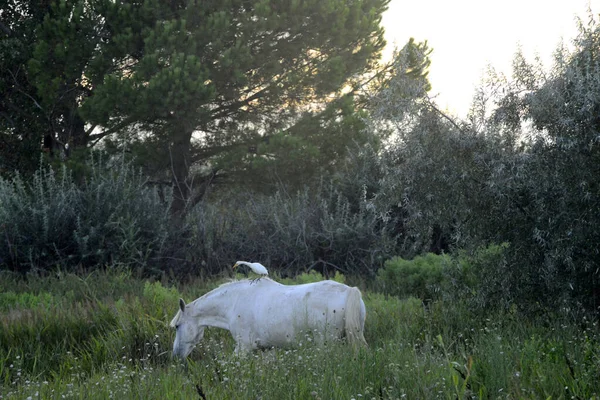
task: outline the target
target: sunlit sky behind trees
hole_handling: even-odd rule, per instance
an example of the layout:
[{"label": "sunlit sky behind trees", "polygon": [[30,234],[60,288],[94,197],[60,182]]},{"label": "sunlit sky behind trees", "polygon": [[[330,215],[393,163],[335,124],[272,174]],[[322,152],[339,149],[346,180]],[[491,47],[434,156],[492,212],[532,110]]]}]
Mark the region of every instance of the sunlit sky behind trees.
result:
[{"label": "sunlit sky behind trees", "polygon": [[539,54],[545,65],[550,65],[552,54],[562,39],[568,46],[577,33],[577,16],[587,23],[589,8],[596,17],[600,11],[600,0],[453,0],[392,0],[388,10],[383,17],[389,54],[394,45],[402,47],[411,36],[418,41],[426,40],[433,50],[429,77],[432,84],[431,95],[437,95],[437,101],[440,106],[462,117],[466,116],[475,89],[489,65],[506,74],[510,74],[512,61],[519,46],[529,61]]}]

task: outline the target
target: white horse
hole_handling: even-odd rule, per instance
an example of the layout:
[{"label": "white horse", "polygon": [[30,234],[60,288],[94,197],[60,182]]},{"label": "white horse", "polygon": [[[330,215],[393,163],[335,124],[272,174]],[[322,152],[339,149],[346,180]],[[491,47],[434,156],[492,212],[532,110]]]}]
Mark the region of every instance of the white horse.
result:
[{"label": "white horse", "polygon": [[195,346],[203,338],[205,326],[219,327],[230,331],[236,343],[235,353],[273,347],[290,347],[305,334],[312,334],[318,344],[344,337],[353,346],[367,346],[363,334],[366,311],[359,289],[332,281],[324,281],[308,284],[289,286],[278,283],[268,278],[264,278],[252,284],[248,279],[224,284],[187,305],[180,299],[180,308],[170,325],[176,329],[176,336],[173,347],[173,355],[183,358],[187,357]]}]

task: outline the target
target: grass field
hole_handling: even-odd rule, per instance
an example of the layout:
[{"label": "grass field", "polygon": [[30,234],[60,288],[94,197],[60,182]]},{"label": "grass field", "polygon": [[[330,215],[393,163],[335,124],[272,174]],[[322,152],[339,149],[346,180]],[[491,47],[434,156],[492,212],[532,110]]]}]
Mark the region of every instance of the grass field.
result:
[{"label": "grass field", "polygon": [[193,282],[177,287],[165,283],[144,281],[123,270],[88,274],[59,274],[22,280],[8,274],[0,275],[0,399],[7,399],[241,399],[525,399],[595,399],[600,395],[600,337],[597,323],[584,318],[570,319],[563,312],[552,318],[526,319],[514,313],[487,316],[475,315],[459,302],[434,303],[425,307],[418,299],[387,297],[363,287],[363,293],[368,312],[365,335],[370,347],[356,352],[341,343],[317,349],[307,338],[294,349],[264,351],[241,357],[233,355],[233,341],[227,331],[208,329],[203,342],[191,355],[186,365],[175,363],[169,356],[175,332],[167,325],[177,309],[178,297],[192,301],[221,282]]}]

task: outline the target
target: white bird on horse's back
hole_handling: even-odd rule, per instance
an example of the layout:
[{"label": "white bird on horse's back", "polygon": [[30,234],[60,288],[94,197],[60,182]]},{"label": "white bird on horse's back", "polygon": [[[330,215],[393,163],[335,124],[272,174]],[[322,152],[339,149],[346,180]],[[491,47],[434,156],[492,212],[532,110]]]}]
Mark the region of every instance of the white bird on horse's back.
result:
[{"label": "white bird on horse's back", "polygon": [[253,272],[259,275],[260,276],[252,281],[257,281],[261,278],[267,276],[268,276],[268,271],[265,266],[260,263],[256,262],[237,261],[233,267],[234,271],[239,265],[244,265],[249,267]]},{"label": "white bird on horse's back", "polygon": [[250,284],[248,280],[236,281],[222,285],[187,305],[180,299],[180,309],[170,324],[177,330],[173,348],[173,355],[186,358],[203,337],[205,326],[212,326],[229,330],[236,342],[236,353],[262,348],[293,346],[306,333],[313,333],[315,341],[319,344],[345,337],[348,343],[354,346],[367,345],[363,334],[366,311],[359,289],[332,281],[323,281],[309,284],[286,286],[265,277],[255,284]]}]

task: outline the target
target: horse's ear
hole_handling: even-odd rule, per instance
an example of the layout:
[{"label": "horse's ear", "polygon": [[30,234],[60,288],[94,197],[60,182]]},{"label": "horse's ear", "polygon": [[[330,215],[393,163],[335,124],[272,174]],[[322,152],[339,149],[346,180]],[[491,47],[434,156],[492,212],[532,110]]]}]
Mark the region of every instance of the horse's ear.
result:
[{"label": "horse's ear", "polygon": [[185,304],[184,300],[180,298],[179,301],[179,305],[181,312],[184,312],[186,304]]}]

